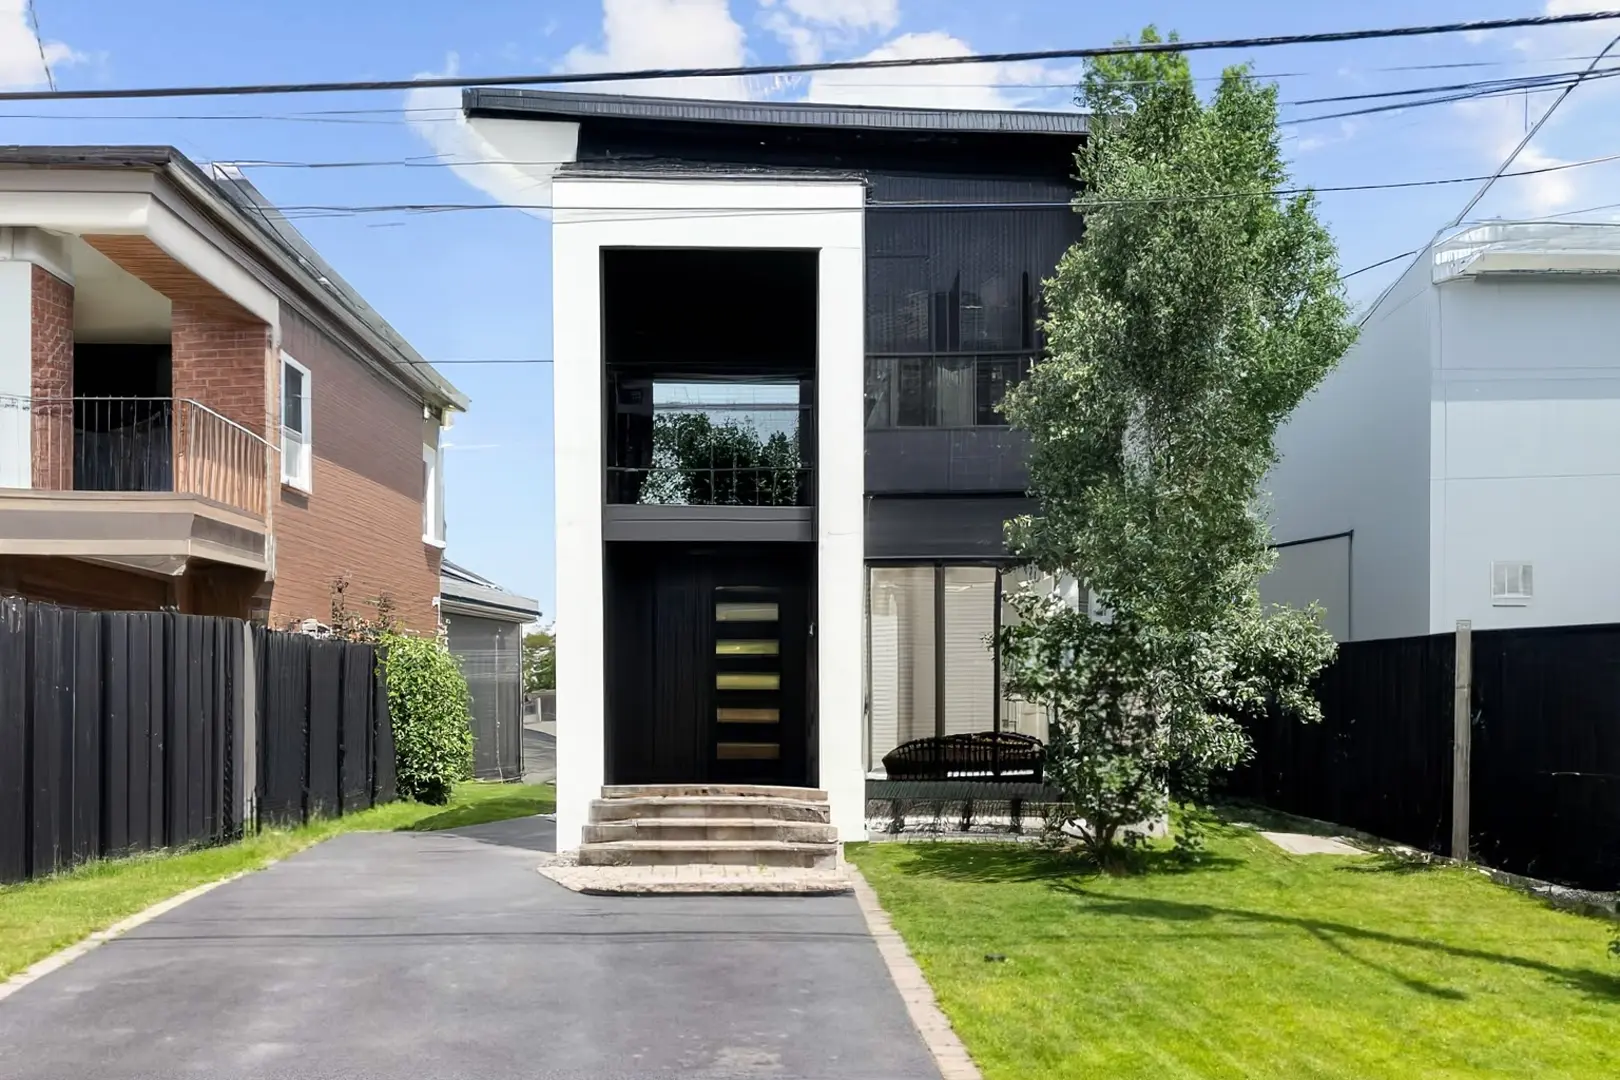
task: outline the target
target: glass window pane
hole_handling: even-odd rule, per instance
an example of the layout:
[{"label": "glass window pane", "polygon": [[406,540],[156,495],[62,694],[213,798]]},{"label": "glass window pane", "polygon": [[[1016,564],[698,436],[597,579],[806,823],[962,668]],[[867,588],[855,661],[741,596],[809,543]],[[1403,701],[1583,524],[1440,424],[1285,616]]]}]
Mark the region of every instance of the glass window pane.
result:
[{"label": "glass window pane", "polygon": [[773,743],[720,742],[716,747],[716,755],[719,760],[777,760],[780,756],[780,745]]},{"label": "glass window pane", "polygon": [[744,708],[722,707],[716,709],[716,718],[718,723],[764,724],[778,723],[780,719],[779,709],[773,708]]},{"label": "glass window pane", "polygon": [[779,654],[779,643],[774,640],[717,640],[716,645],[716,656],[774,656]]},{"label": "glass window pane", "polygon": [[779,618],[779,608],[775,602],[717,602],[715,619],[720,622],[776,622]]},{"label": "glass window pane", "polygon": [[780,673],[726,672],[716,674],[716,688],[722,690],[778,690],[780,686]]},{"label": "glass window pane", "polygon": [[303,412],[304,380],[303,373],[289,364],[282,364],[284,381],[282,401],[283,426],[293,431],[303,433]]},{"label": "glass window pane", "polygon": [[970,358],[941,358],[936,360],[934,422],[940,427],[970,427],[976,423],[974,400],[974,376],[973,363]]},{"label": "glass window pane", "polygon": [[891,358],[869,357],[867,361],[866,380],[866,428],[871,429],[894,427],[893,406],[893,384],[894,362]]},{"label": "glass window pane", "polygon": [[894,360],[895,427],[919,427],[935,425],[934,398],[934,360],[923,357],[907,357]]},{"label": "glass window pane", "polygon": [[[1019,619],[1016,609],[1006,601],[1007,597],[1016,594],[1025,583],[1039,593],[1059,593],[1070,603],[1078,606],[1087,602],[1085,592],[1071,579],[1057,579],[1026,568],[1013,568],[1002,572],[1002,626],[1016,625]],[[1044,707],[1006,696],[1004,689],[998,692],[1003,729],[1033,736],[1045,742],[1048,736],[1048,717]]]},{"label": "glass window pane", "polygon": [[996,570],[992,567],[944,567],[944,615],[945,729],[948,734],[990,731],[994,729],[996,702],[994,658],[990,639],[995,626]]},{"label": "glass window pane", "polygon": [[903,742],[935,734],[935,656],[934,571],[932,567],[872,567],[870,573],[870,593],[868,619],[868,697],[870,713],[869,758],[872,768],[880,767],[882,757]]}]

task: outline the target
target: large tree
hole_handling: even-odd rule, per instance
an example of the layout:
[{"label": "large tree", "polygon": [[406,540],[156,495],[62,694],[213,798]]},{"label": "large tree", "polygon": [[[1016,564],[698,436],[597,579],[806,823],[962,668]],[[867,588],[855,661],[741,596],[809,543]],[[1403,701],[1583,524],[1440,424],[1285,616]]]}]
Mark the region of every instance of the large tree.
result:
[{"label": "large tree", "polygon": [[537,629],[523,635],[520,652],[524,695],[528,696],[545,690],[555,690],[555,637],[552,631]]},{"label": "large tree", "polygon": [[1292,194],[1278,142],[1276,90],[1241,67],[1227,69],[1207,102],[1200,98],[1183,55],[1160,53],[1101,58],[1089,64],[1079,96],[1092,117],[1090,137],[1076,157],[1086,231],[1045,286],[1047,355],[1005,400],[1008,420],[1031,435],[1030,484],[1039,512],[1009,523],[1009,541],[1018,556],[1046,573],[1083,582],[1095,606],[1079,611],[1046,592],[1027,591],[1011,599],[1018,614],[1001,633],[1007,691],[1048,706],[1052,720],[1049,777],[1063,788],[1084,844],[1103,861],[1115,860],[1133,824],[1163,815],[1171,792],[1198,791],[1213,773],[1242,761],[1248,747],[1242,716],[1275,705],[1308,719],[1320,716],[1309,683],[1334,651],[1317,612],[1262,608],[1256,585],[1273,560],[1258,486],[1277,457],[1273,438],[1280,423],[1333,366],[1355,337],[1339,282],[1336,252],[1308,193]]}]

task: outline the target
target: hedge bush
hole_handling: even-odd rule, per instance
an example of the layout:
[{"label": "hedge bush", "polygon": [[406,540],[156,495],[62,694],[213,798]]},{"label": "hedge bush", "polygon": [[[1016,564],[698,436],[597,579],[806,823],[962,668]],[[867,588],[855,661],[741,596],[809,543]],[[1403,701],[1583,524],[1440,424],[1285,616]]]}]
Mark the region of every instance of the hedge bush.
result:
[{"label": "hedge bush", "polygon": [[383,639],[385,675],[396,750],[397,789],[400,797],[441,806],[449,800],[455,782],[472,777],[473,744],[469,687],[453,656],[442,642],[431,638],[391,634]]}]

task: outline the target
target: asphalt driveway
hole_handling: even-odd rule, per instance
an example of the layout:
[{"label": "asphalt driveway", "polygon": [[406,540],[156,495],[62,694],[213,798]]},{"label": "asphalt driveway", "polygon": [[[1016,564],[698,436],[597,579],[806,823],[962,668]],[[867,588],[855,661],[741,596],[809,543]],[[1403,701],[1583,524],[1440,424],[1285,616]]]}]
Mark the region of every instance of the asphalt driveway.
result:
[{"label": "asphalt driveway", "polygon": [[850,897],[594,898],[570,893],[536,873],[536,852],[552,846],[550,821],[527,819],[443,833],[349,834],[201,896],[0,1001],[0,1074],[9,1080],[206,1078],[572,1080],[654,1077],[899,1080],[938,1077]]}]

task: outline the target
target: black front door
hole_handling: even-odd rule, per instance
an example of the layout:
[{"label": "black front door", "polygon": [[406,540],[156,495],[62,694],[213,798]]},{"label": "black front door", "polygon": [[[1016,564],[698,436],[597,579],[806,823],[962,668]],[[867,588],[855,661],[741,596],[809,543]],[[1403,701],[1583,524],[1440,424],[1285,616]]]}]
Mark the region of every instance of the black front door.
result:
[{"label": "black front door", "polygon": [[708,773],[715,781],[739,783],[801,784],[805,783],[804,753],[807,674],[805,662],[808,616],[803,585],[718,584],[713,593],[712,758]]},{"label": "black front door", "polygon": [[608,545],[608,775],[610,783],[764,783],[800,786],[810,783],[807,739],[812,675],[808,664],[814,549],[809,545],[774,545],[764,550],[727,545],[703,551],[658,544]]}]

